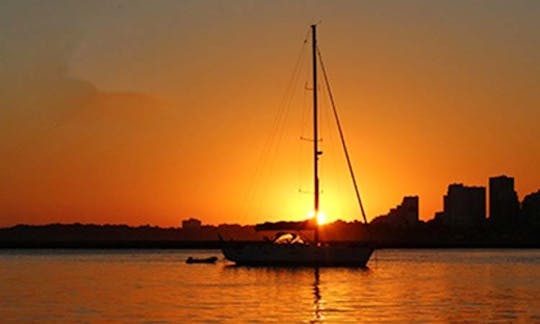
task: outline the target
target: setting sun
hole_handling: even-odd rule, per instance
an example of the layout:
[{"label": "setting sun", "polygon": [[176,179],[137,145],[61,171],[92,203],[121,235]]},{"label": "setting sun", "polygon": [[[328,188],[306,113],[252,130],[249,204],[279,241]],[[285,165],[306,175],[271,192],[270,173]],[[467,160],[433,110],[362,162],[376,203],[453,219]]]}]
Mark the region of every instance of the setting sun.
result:
[{"label": "setting sun", "polygon": [[325,216],[324,212],[320,211],[319,212],[317,216],[317,221],[318,225],[322,225],[326,223],[326,214]]},{"label": "setting sun", "polygon": [[[327,221],[325,213],[323,211],[319,211],[317,214],[316,220],[318,225],[323,225],[327,223]],[[315,216],[315,212],[314,211],[310,211],[308,214],[308,216],[310,219],[314,217]]]}]

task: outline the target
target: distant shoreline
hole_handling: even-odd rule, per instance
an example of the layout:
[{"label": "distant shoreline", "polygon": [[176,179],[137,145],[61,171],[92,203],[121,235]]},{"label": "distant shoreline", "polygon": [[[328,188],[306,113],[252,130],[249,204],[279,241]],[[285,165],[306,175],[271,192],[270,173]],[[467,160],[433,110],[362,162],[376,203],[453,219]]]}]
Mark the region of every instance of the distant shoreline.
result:
[{"label": "distant shoreline", "polygon": [[[212,249],[219,249],[229,242],[211,241],[88,241],[82,242],[72,241],[68,242],[66,241],[48,242],[32,241],[4,242],[0,241],[0,250],[15,249],[85,249],[102,249],[106,250],[121,249],[176,249],[180,250],[193,249],[197,250]],[[531,244],[513,243],[501,244],[452,242],[446,243],[421,244],[409,243],[403,243],[399,244],[395,243],[375,243],[373,244],[376,249],[540,249],[540,244]],[[235,244],[257,244],[262,242],[256,241],[234,241]]]},{"label": "distant shoreline", "polygon": [[[256,226],[225,225],[215,226],[202,226],[194,228],[163,228],[146,226],[134,227],[123,225],[52,224],[43,226],[19,225],[8,228],[0,228],[0,249],[218,249],[227,244],[260,244],[273,239],[276,229],[257,231]],[[454,228],[420,223],[415,226],[403,227],[390,226],[386,224],[373,224],[368,228],[361,223],[336,222],[326,225],[320,232],[322,242],[340,242],[340,244],[365,243],[377,249],[436,249],[521,248],[540,248],[540,227],[530,226],[498,227],[489,225],[473,228]],[[311,232],[301,234],[309,241]]]}]

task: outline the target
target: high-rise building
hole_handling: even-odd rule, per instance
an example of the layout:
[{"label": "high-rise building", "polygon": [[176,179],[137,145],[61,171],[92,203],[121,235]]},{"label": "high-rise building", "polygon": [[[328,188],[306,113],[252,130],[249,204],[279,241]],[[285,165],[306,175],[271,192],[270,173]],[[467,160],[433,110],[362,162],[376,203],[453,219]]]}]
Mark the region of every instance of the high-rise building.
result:
[{"label": "high-rise building", "polygon": [[385,224],[393,226],[405,227],[416,226],[419,222],[419,196],[407,196],[403,198],[402,203],[396,207],[391,209],[387,215],[377,217],[371,223],[378,224]]},{"label": "high-rise building", "polygon": [[514,178],[502,175],[497,177],[491,177],[489,180],[489,198],[490,220],[493,224],[500,225],[507,225],[516,224],[518,220],[519,210],[519,201],[516,193],[514,189]]},{"label": "high-rise building", "polygon": [[469,187],[462,184],[452,184],[448,186],[448,191],[444,198],[444,210],[441,216],[444,225],[466,227],[481,225],[485,221],[486,211],[485,187]]},{"label": "high-rise building", "polygon": [[398,208],[400,209],[402,218],[404,218],[405,222],[409,225],[413,225],[419,222],[419,196],[405,196],[401,204]]},{"label": "high-rise building", "polygon": [[539,226],[540,224],[540,190],[530,194],[525,197],[522,204],[522,215],[524,220],[529,224]]}]

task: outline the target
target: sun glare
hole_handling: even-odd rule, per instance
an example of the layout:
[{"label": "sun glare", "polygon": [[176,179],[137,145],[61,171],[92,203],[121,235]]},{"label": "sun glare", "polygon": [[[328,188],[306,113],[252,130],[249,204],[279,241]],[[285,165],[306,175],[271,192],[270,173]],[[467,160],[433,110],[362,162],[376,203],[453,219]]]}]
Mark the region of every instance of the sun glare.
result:
[{"label": "sun glare", "polygon": [[[322,225],[326,223],[327,222],[325,213],[323,211],[319,211],[317,214],[316,220],[318,225]],[[313,218],[315,214],[315,212],[314,211],[310,211],[308,214],[308,218]]]}]

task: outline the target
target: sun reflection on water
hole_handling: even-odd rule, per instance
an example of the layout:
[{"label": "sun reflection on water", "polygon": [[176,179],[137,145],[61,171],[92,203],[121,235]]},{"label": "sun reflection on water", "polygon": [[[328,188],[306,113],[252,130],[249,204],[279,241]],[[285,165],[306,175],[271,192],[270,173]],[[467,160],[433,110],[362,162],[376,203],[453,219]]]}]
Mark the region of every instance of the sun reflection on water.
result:
[{"label": "sun reflection on water", "polygon": [[0,315],[9,322],[27,322],[31,319],[42,322],[88,322],[97,323],[120,322],[327,322],[481,322],[486,321],[539,322],[540,315],[540,250],[484,250],[476,251],[454,250],[379,250],[377,264],[367,269],[345,268],[307,268],[237,267],[221,259],[215,265],[203,264],[188,265],[183,262],[189,256],[206,257],[219,254],[219,251],[134,251],[82,251],[24,252],[0,253],[0,299],[2,303]]}]

